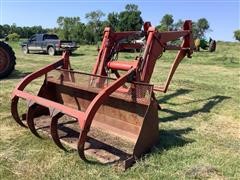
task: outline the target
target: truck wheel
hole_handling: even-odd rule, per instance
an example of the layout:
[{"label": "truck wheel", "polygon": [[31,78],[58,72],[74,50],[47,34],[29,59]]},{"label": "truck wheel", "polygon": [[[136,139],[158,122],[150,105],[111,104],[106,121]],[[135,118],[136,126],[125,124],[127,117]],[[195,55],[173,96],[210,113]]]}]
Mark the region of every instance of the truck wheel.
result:
[{"label": "truck wheel", "polygon": [[16,59],[15,54],[11,47],[7,44],[3,42],[0,42],[0,79],[1,79],[9,75],[14,69],[16,63],[15,61]]},{"label": "truck wheel", "polygon": [[55,50],[52,46],[48,48],[48,54],[52,56],[54,56],[56,52],[55,51]]},{"label": "truck wheel", "polygon": [[28,54],[29,52],[28,47],[27,46],[23,46],[22,49],[22,50],[24,54]]},{"label": "truck wheel", "polygon": [[209,45],[209,52],[214,52],[216,49],[216,41],[214,40],[212,40]]}]

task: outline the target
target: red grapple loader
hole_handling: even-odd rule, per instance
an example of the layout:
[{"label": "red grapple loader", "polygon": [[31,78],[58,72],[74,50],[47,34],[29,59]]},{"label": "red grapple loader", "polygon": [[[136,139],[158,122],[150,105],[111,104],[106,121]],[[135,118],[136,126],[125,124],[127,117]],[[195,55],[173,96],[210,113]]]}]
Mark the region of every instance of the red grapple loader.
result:
[{"label": "red grapple loader", "polygon": [[[158,111],[160,107],[157,102],[154,95],[154,91],[166,92],[175,71],[182,59],[186,56],[191,57],[194,47],[191,29],[191,21],[186,20],[181,31],[159,32],[148,21],[144,25],[144,31],[115,32],[110,28],[105,28],[102,43],[98,53],[96,63],[91,74],[71,70],[68,51],[64,52],[61,59],[27,76],[17,85],[12,94],[11,112],[13,117],[17,123],[30,129],[33,134],[38,135],[35,125],[42,120],[41,118],[47,116],[52,118],[47,120],[50,125],[49,131],[54,141],[59,147],[65,149],[59,135],[59,125],[58,121],[62,116],[66,115],[76,120],[78,127],[78,133],[77,148],[81,159],[86,160],[85,153],[91,147],[85,147],[90,138],[89,134],[94,128],[106,134],[105,138],[112,136],[117,137],[133,144],[132,150],[128,155],[126,159],[122,159],[124,163],[124,167],[127,168],[138,158],[149,151],[158,141],[159,135],[159,126]],[[178,50],[177,54],[171,68],[167,79],[163,87],[157,87],[149,83],[157,60],[165,50]],[[130,61],[128,60],[118,60],[115,55],[127,46],[138,49],[140,45],[135,43],[121,44],[122,40],[126,39],[139,38],[145,36],[147,42],[142,46],[143,54]],[[33,81],[41,76],[45,77],[43,83],[37,95],[23,89]],[[19,98],[26,100],[28,109],[26,114],[23,114],[21,120],[18,111],[18,104]],[[171,46],[168,42],[181,38],[182,42],[180,46]],[[115,78],[110,77],[111,73],[117,77]]]}]

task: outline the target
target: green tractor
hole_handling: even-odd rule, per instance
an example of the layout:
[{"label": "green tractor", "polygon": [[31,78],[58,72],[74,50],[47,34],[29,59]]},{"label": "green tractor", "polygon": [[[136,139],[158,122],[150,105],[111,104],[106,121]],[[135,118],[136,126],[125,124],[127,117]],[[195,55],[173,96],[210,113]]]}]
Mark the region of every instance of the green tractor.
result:
[{"label": "green tractor", "polygon": [[204,50],[208,50],[210,52],[214,52],[216,49],[216,41],[210,38],[208,42],[205,38],[198,38],[196,39],[195,40],[195,47],[196,51],[200,51],[200,48]]}]

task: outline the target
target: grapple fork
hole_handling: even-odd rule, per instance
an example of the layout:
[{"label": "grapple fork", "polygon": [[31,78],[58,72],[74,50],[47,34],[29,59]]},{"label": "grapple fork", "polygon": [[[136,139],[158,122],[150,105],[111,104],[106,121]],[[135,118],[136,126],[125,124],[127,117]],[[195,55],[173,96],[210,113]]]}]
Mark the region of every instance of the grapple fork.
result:
[{"label": "grapple fork", "polygon": [[[120,138],[132,143],[133,145],[131,152],[127,153],[128,157],[124,162],[127,169],[134,161],[152,148],[158,140],[159,133],[158,130],[158,113],[159,105],[158,105],[153,91],[155,90],[166,92],[177,66],[186,55],[191,56],[193,47],[191,31],[191,21],[185,21],[182,31],[160,33],[147,22],[144,26],[144,31],[114,32],[109,28],[105,28],[102,44],[92,74],[74,71],[70,68],[69,53],[65,51],[61,59],[27,76],[17,85],[12,94],[12,101],[11,110],[13,117],[18,124],[29,128],[34,135],[40,137],[35,126],[40,121],[42,116],[50,116],[49,130],[53,140],[58,147],[65,149],[60,139],[59,130],[59,120],[66,116],[73,118],[77,121],[78,128],[73,129],[79,131],[76,145],[81,159],[86,160],[85,152],[86,148],[85,145],[88,140],[88,135],[93,129],[97,129],[112,136]],[[175,49],[179,50],[171,69],[167,80],[163,88],[157,88],[149,84],[156,61],[161,54],[168,49]],[[114,58],[117,53],[126,47],[141,48],[145,51],[142,56],[138,57],[131,61],[121,61]],[[23,89],[35,79],[44,76],[43,83],[37,95],[30,93]],[[26,115],[26,124],[21,120],[17,109],[19,98],[23,99],[27,101],[28,109]],[[121,43],[123,39],[136,38],[146,36],[146,45],[131,43],[125,45]],[[170,46],[166,43],[179,38],[184,37],[181,46],[177,47]],[[116,78],[109,77],[109,72],[115,74]],[[97,134],[96,137],[101,136],[101,134]]]}]

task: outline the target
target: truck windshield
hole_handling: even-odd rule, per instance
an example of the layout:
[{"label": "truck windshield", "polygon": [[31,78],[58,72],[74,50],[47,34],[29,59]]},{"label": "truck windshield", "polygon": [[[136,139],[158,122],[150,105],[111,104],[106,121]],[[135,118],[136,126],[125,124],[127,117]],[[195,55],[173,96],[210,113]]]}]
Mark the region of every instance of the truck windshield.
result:
[{"label": "truck windshield", "polygon": [[49,39],[53,39],[55,40],[59,39],[57,35],[44,35],[44,40]]}]

